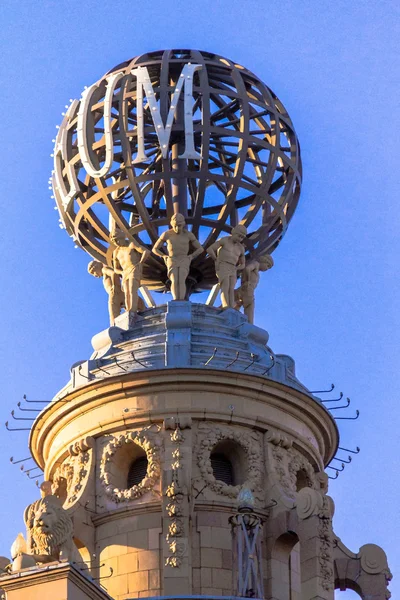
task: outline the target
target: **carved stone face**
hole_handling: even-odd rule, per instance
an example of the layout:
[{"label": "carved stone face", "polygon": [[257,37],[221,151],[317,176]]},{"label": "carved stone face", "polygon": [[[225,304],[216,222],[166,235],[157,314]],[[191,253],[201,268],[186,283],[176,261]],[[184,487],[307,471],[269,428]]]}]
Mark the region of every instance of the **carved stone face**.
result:
[{"label": "carved stone face", "polygon": [[38,531],[42,533],[47,533],[51,532],[54,528],[58,520],[58,516],[55,509],[50,506],[43,505],[36,511],[34,519],[34,528]]},{"label": "carved stone face", "polygon": [[181,233],[184,229],[186,225],[185,219],[184,216],[179,213],[177,213],[177,214],[173,216],[170,222],[173,229],[175,233]]}]

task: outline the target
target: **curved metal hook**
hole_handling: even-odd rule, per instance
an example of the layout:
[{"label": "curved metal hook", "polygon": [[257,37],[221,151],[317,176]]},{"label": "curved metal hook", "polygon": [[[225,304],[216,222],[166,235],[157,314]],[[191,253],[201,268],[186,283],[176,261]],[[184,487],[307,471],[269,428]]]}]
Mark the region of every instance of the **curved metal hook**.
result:
[{"label": "curved metal hook", "polygon": [[108,375],[109,375],[111,374],[99,365],[100,361],[101,360],[96,360],[96,367],[101,371],[107,374]]},{"label": "curved metal hook", "polygon": [[327,410],[336,410],[346,408],[350,405],[350,400],[351,399],[347,398],[347,404],[342,406],[328,407]]},{"label": "curved metal hook", "polygon": [[356,410],[356,416],[354,417],[335,417],[335,420],[357,420],[359,418],[360,412],[359,410]]},{"label": "curved metal hook", "polygon": [[11,412],[11,415],[14,420],[21,421],[32,421],[32,422],[36,419],[32,418],[23,418],[17,417],[15,416],[15,412],[13,409]]},{"label": "curved metal hook", "polygon": [[5,426],[8,431],[30,431],[30,428],[11,428],[8,426],[8,422],[9,421],[5,422]]},{"label": "curved metal hook", "polygon": [[140,361],[135,357],[134,352],[129,353],[131,354],[132,358],[134,361],[135,362],[141,365],[142,367],[147,368],[147,365],[146,365]]},{"label": "curved metal hook", "polygon": [[11,456],[9,460],[13,465],[25,462],[29,460],[33,460],[32,456],[30,456],[27,458],[15,461],[14,460],[13,456]]},{"label": "curved metal hook", "polygon": [[336,473],[335,477],[332,477],[328,475],[328,478],[332,480],[334,480],[338,478],[339,474],[339,473],[337,470]]},{"label": "curved metal hook", "polygon": [[358,454],[360,451],[360,449],[357,445],[356,450],[347,449],[339,446],[338,449],[342,450],[346,452],[349,452],[353,454]]},{"label": "curved metal hook", "polygon": [[234,364],[236,363],[239,358],[239,354],[240,354],[238,350],[236,353],[236,357],[229,363],[227,364],[225,368],[229,368],[230,367]]},{"label": "curved metal hook", "polygon": [[335,387],[335,386],[332,382],[331,387],[329,390],[323,390],[311,391],[308,393],[313,394],[328,393],[332,391]]},{"label": "curved metal hook", "polygon": [[352,457],[350,456],[348,456],[348,460],[336,458],[337,457],[333,457],[332,460],[335,460],[343,463],[350,464],[352,461]]},{"label": "curved metal hook", "polygon": [[48,401],[32,400],[28,400],[27,396],[24,393],[23,398],[23,400],[28,403],[41,403],[48,404]]},{"label": "curved metal hook", "polygon": [[213,352],[211,356],[204,364],[204,366],[207,366],[214,358],[217,352],[217,348],[215,347]]},{"label": "curved metal hook", "polygon": [[274,366],[276,361],[275,360],[275,356],[272,354],[269,355],[272,363],[262,374],[262,375],[266,375]]},{"label": "curved metal hook", "polygon": [[339,398],[333,399],[331,399],[321,400],[322,403],[331,402],[335,402],[340,401],[343,397],[343,392],[340,392]]},{"label": "curved metal hook", "polygon": [[17,405],[20,411],[25,412],[37,412],[37,413],[41,412],[41,409],[26,409],[21,407],[21,402],[18,402]]},{"label": "curved metal hook", "polygon": [[259,355],[251,353],[250,355],[251,357],[251,361],[249,365],[245,368],[244,367],[244,371],[245,371],[251,367],[256,361]]},{"label": "curved metal hook", "polygon": [[82,364],[78,366],[78,370],[79,374],[88,380],[90,380],[90,376],[85,375],[87,374],[82,373]]},{"label": "curved metal hook", "polygon": [[327,466],[326,468],[332,469],[333,470],[338,471],[340,472],[344,470],[345,466],[343,462],[342,461],[341,466],[343,468],[336,467],[332,467],[328,465]]}]

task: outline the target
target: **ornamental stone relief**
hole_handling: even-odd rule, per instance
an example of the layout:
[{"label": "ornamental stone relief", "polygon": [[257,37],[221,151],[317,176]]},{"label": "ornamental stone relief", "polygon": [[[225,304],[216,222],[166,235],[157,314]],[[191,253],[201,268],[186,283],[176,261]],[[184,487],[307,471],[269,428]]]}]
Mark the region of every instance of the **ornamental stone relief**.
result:
[{"label": "ornamental stone relief", "polygon": [[[217,493],[233,499],[236,499],[244,484],[251,489],[258,500],[263,500],[261,492],[263,486],[264,472],[262,449],[262,441],[261,434],[253,430],[247,431],[230,426],[214,425],[210,423],[200,423],[198,427],[197,461],[202,477],[208,488]],[[241,485],[229,485],[215,478],[211,462],[211,455],[212,451],[217,444],[224,441],[231,441],[238,445],[243,452],[245,456],[247,464]]]},{"label": "ornamental stone relief", "polygon": [[265,442],[266,458],[268,466],[268,471],[272,485],[276,484],[281,491],[281,500],[285,506],[292,507],[295,503],[297,496],[298,480],[300,472],[303,479],[303,486],[317,490],[325,494],[327,491],[327,475],[323,472],[316,473],[311,463],[303,454],[293,447],[293,441],[287,436],[275,430],[268,430],[264,435]]},{"label": "ornamental stone relief", "polygon": [[[132,431],[116,436],[109,436],[107,444],[103,449],[100,464],[100,480],[108,497],[117,503],[137,499],[153,489],[160,477],[161,467],[160,454],[162,443],[160,435],[161,428],[154,424],[139,431]],[[115,485],[115,455],[125,448],[127,444],[133,444],[141,448],[145,452],[147,460],[147,471],[145,476],[142,481],[130,488]]]},{"label": "ornamental stone relief", "polygon": [[62,501],[65,508],[69,508],[76,502],[82,491],[88,478],[93,461],[94,438],[90,437],[86,437],[76,442],[69,447],[69,455],[54,471],[51,478],[51,493]]}]

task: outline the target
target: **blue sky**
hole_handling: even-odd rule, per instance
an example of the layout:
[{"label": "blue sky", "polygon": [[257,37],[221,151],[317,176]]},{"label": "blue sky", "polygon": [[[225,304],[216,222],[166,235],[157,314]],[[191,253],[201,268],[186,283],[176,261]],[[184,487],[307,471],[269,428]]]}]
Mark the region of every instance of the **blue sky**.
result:
[{"label": "blue sky", "polygon": [[[1,88],[2,140],[0,148],[2,194],[0,232],[3,278],[0,302],[2,340],[0,355],[3,370],[1,420],[5,421],[25,392],[30,398],[49,400],[68,378],[71,364],[90,355],[90,338],[107,324],[106,300],[101,284],[86,274],[87,258],[59,228],[47,184],[52,165],[52,141],[65,104],[116,64],[145,51],[173,47],[195,47],[224,55],[248,67],[270,86],[287,107],[300,138],[304,170],[304,184],[300,203],[284,240],[274,255],[275,267],[263,276],[257,299],[257,323],[268,330],[273,351],[292,355],[296,361],[298,377],[312,389],[322,389],[334,382],[362,413],[358,422],[341,421],[342,445],[363,449],[329,489],[336,503],[335,531],[353,551],[371,541],[385,548],[395,578],[390,586],[394,597],[400,592],[400,560],[395,533],[398,520],[399,418],[398,402],[399,334],[398,240],[399,156],[398,152],[400,67],[399,63],[400,7],[395,0],[352,2],[340,0],[243,1],[229,0],[104,2],[2,0],[0,12],[2,26],[0,73]],[[28,456],[26,433],[10,434],[3,429],[0,435],[3,520],[0,554],[8,555],[11,542],[22,528],[23,508],[38,495],[35,486],[7,458]]]}]

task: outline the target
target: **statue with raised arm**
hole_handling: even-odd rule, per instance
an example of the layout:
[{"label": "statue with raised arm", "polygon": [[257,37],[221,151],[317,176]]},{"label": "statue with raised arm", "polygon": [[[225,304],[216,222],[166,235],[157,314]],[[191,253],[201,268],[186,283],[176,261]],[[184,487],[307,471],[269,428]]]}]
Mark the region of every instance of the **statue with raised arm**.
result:
[{"label": "statue with raised arm", "polygon": [[94,260],[88,264],[88,273],[97,278],[103,278],[103,284],[108,296],[108,306],[110,322],[110,326],[114,326],[115,318],[120,315],[121,311],[125,304],[124,299],[124,294],[121,285],[120,275],[114,272],[112,268],[105,265],[98,261]]},{"label": "statue with raised arm", "polygon": [[257,260],[253,260],[248,263],[242,271],[241,276],[241,286],[236,290],[238,301],[236,305],[236,309],[243,305],[245,315],[247,316],[249,323],[254,324],[255,296],[255,290],[259,282],[259,271],[266,271],[273,267],[274,261],[270,255],[264,255]]},{"label": "statue with raised arm", "polygon": [[[168,276],[171,282],[171,292],[174,300],[184,300],[186,296],[186,280],[188,276],[191,262],[205,250],[203,248],[193,233],[187,231],[185,218],[182,214],[178,213],[173,215],[170,222],[172,228],[161,235],[154,245],[153,250],[154,254],[163,258],[166,264],[168,271]],[[166,252],[163,246],[166,245]]]},{"label": "statue with raised arm", "polygon": [[116,247],[113,252],[113,269],[115,273],[122,275],[122,285],[125,297],[125,307],[127,312],[137,312],[138,308],[139,298],[138,292],[141,284],[142,272],[142,265],[150,254],[150,252],[142,247],[134,241],[127,242],[123,233],[117,230],[111,237],[111,241]]},{"label": "statue with raised arm", "polygon": [[225,308],[230,307],[235,308],[235,296],[234,292],[237,279],[238,271],[242,270],[245,266],[245,259],[244,257],[245,249],[242,243],[247,233],[246,228],[242,225],[237,225],[232,230],[231,235],[222,238],[218,240],[207,249],[209,255],[215,262],[215,268],[217,277],[220,285],[222,305]]}]

